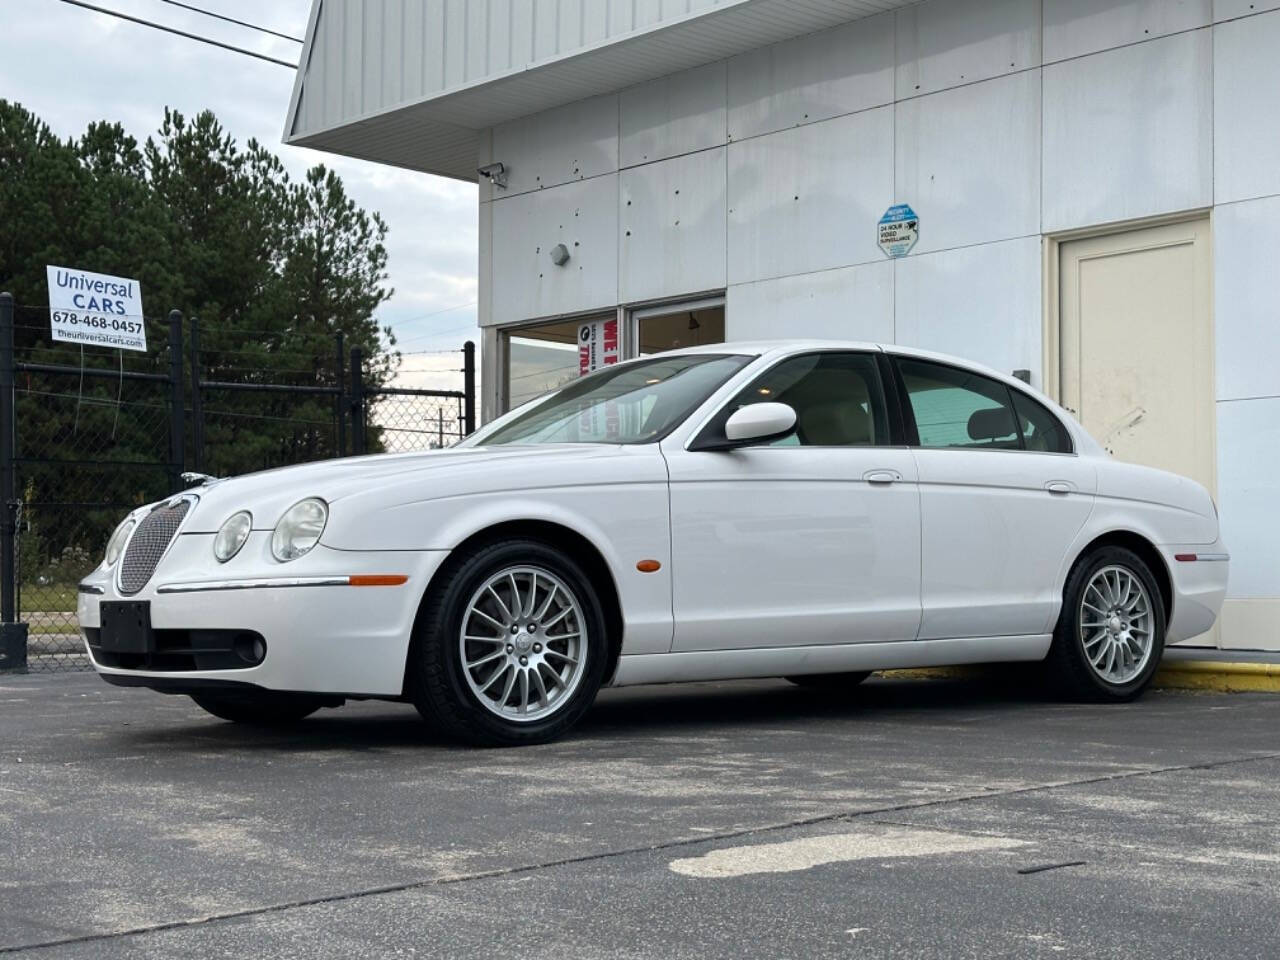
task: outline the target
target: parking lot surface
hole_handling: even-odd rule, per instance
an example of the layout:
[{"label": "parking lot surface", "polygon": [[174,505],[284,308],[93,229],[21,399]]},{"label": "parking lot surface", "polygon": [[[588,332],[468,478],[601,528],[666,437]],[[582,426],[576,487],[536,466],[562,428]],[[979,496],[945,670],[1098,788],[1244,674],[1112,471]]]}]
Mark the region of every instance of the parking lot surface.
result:
[{"label": "parking lot surface", "polygon": [[537,748],[479,751],[439,743],[406,705],[367,703],[326,711],[290,730],[264,733],[214,720],[183,698],[109,687],[92,675],[0,678],[0,952],[32,957],[763,957],[1276,957],[1280,951],[1280,696],[1156,692],[1125,708],[1061,704],[1016,691],[1016,675],[961,681],[874,680],[845,694],[822,696],[771,680],[607,691],[570,740]]}]

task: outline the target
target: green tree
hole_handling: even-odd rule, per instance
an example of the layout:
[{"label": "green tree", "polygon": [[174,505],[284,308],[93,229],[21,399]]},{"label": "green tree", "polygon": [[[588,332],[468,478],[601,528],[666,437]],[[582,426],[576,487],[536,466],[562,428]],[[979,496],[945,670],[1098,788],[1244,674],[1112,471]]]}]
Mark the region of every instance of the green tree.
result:
[{"label": "green tree", "polygon": [[[190,119],[168,109],[155,135],[141,146],[116,123],[93,123],[79,139],[62,140],[22,106],[0,100],[0,288],[11,290],[20,304],[16,341],[21,361],[151,373],[168,371],[166,314],[170,308],[200,319],[201,377],[207,381],[331,386],[337,381],[336,333],[364,352],[366,383],[385,383],[397,361],[389,331],[380,329],[374,314],[388,298],[385,221],[354,204],[333,172],[317,166],[295,183],[274,154],[253,139],[242,149],[209,111]],[[73,544],[96,553],[121,507],[164,495],[168,454],[168,398],[161,385],[118,378],[108,380],[31,372],[19,382],[19,441],[27,519],[47,560]],[[334,454],[334,398],[327,396],[206,390],[204,469],[224,475]],[[56,343],[49,336],[45,265],[50,263],[139,278],[147,311],[148,354]],[[56,509],[58,504],[103,504],[102,509]],[[93,468],[82,461],[112,461]]]}]

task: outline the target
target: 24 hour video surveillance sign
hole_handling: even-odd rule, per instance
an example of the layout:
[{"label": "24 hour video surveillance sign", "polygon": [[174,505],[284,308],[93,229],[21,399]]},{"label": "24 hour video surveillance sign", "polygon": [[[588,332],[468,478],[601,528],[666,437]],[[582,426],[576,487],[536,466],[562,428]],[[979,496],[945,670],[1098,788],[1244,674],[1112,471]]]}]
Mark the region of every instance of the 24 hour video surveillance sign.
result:
[{"label": "24 hour video surveillance sign", "polygon": [[908,204],[896,204],[888,208],[877,224],[877,239],[879,247],[887,257],[897,258],[906,256],[917,242],[919,235],[919,217]]},{"label": "24 hour video surveillance sign", "polygon": [[140,286],[137,280],[117,277],[64,267],[49,265],[47,269],[52,340],[140,351],[146,351],[145,326]]}]

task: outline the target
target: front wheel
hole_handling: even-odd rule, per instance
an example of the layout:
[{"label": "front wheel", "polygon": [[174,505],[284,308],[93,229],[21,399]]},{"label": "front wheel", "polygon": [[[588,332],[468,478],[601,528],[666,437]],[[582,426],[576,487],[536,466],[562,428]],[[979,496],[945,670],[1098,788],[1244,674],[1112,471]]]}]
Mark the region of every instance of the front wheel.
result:
[{"label": "front wheel", "polygon": [[407,667],[409,693],[422,716],[454,739],[489,746],[542,743],[555,739],[570,729],[590,706],[602,682],[608,649],[603,608],[590,579],[573,559],[553,547],[535,540],[518,540],[481,546],[457,558],[425,601]]},{"label": "front wheel", "polygon": [[1166,626],[1165,611],[1161,593],[1148,566],[1136,553],[1122,547],[1106,546],[1092,551],[1076,563],[1064,587],[1064,601],[1046,664],[1056,685],[1070,698],[1101,702],[1126,702],[1135,699],[1146,689],[1159,666],[1163,651]]},{"label": "front wheel", "polygon": [[312,714],[328,703],[324,698],[299,694],[255,691],[242,693],[211,693],[191,694],[191,699],[205,711],[223,720],[254,726],[282,726],[297,722]]}]

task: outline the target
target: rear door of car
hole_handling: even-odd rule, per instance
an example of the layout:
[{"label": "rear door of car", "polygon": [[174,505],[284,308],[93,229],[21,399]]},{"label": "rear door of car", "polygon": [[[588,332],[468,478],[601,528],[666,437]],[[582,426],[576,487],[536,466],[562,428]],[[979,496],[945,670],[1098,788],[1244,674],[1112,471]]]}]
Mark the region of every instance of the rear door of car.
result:
[{"label": "rear door of car", "polygon": [[892,359],[919,478],[921,509],[921,639],[1044,634],[1049,630],[1060,600],[1060,571],[1067,549],[1091,513],[1097,473],[1091,460],[1075,455],[1067,429],[1050,409],[1027,392],[962,367],[911,355],[894,355]]},{"label": "rear door of car", "polygon": [[674,650],[687,651],[914,640],[919,624],[920,529],[915,460],[902,441],[898,410],[890,404],[891,374],[880,351],[815,351],[781,359],[744,388],[709,421],[704,430],[723,432],[723,419],[745,404],[768,401],[788,403],[797,410],[797,433],[776,443],[729,450],[696,449],[697,440],[662,443],[670,474]]}]

